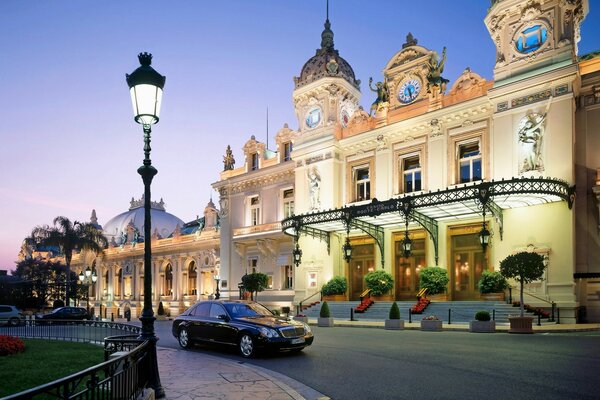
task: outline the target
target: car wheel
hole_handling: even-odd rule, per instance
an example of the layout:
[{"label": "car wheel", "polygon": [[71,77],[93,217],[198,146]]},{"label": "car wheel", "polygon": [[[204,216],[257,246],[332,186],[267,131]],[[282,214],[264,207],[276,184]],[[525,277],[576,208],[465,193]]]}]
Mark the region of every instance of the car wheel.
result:
[{"label": "car wheel", "polygon": [[187,349],[190,347],[190,341],[189,334],[186,328],[183,328],[179,331],[178,340],[179,343],[182,348]]},{"label": "car wheel", "polygon": [[240,336],[239,341],[239,350],[242,356],[248,358],[253,357],[256,353],[255,342],[252,336],[245,333]]},{"label": "car wheel", "polygon": [[19,318],[14,317],[9,320],[9,325],[14,326],[20,325],[19,324]]}]

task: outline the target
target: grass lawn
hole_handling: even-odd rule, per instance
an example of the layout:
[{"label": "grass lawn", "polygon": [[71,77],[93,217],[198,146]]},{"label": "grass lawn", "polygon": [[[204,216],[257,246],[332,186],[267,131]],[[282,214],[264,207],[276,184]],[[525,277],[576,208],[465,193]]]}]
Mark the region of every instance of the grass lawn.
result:
[{"label": "grass lawn", "polygon": [[104,355],[102,346],[83,343],[43,340],[25,339],[25,351],[16,355],[0,357],[0,397],[2,397],[41,385],[72,374],[98,364],[104,361]]}]

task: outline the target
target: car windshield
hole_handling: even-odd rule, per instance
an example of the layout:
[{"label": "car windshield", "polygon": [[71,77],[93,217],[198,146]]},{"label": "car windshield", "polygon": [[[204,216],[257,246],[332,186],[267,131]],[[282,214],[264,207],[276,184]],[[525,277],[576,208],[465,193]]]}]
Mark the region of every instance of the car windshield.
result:
[{"label": "car windshield", "polygon": [[231,317],[235,318],[246,317],[253,317],[270,316],[274,316],[268,309],[261,305],[257,303],[232,303],[230,304],[224,304]]}]

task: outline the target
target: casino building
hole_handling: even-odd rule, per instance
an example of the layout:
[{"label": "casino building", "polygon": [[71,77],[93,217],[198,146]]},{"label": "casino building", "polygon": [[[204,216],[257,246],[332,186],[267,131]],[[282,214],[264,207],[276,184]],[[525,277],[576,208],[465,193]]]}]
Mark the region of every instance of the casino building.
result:
[{"label": "casino building", "polygon": [[[383,82],[367,83],[378,95],[369,113],[358,105],[366,85],[358,80],[350,64],[335,47],[331,22],[326,19],[320,46],[294,79],[293,104],[298,120],[296,131],[286,124],[276,135],[277,149],[271,150],[252,136],[243,146],[244,160],[236,169],[230,154],[214,188],[219,194],[219,211],[210,201],[201,219],[186,223],[167,213],[159,202],[154,205],[153,221],[160,229],[153,237],[154,303],[163,302],[174,316],[194,301],[214,294],[217,283],[222,298],[239,296],[238,284],[244,274],[258,270],[269,276],[269,288],[258,295],[260,301],[275,306],[292,306],[318,292],[323,284],[338,274],[349,280],[348,300],[357,300],[364,289],[364,275],[380,268],[394,276],[393,300],[414,299],[421,269],[437,265],[449,271],[448,300],[478,300],[477,283],[483,271],[498,269],[500,260],[520,250],[541,253],[547,266],[544,279],[527,285],[527,302],[542,307],[554,301],[560,309],[562,322],[575,322],[579,308],[585,306],[588,321],[600,321],[600,53],[578,56],[579,28],[588,11],[588,0],[495,0],[484,21],[497,50],[492,82],[467,68],[454,83],[443,77],[443,64],[459,62],[420,43],[411,33],[390,60],[382,60]],[[73,260],[74,269],[94,264],[100,278],[92,290],[91,302],[113,309],[129,307],[134,315],[141,310],[143,246],[136,245],[143,230],[136,215],[138,202],[132,200],[131,209],[103,226],[112,244],[103,259],[79,253]],[[353,255],[347,260],[343,254],[350,246]]]}]

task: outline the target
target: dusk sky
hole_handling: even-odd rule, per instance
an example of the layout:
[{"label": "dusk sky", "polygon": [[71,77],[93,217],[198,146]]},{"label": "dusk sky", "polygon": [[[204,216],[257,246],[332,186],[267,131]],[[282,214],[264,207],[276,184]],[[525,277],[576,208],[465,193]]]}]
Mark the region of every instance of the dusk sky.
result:
[{"label": "dusk sky", "polygon": [[[0,5],[0,79],[2,83],[0,130],[0,269],[12,269],[22,241],[36,225],[49,224],[58,215],[87,222],[94,208],[101,225],[128,208],[131,197],[140,198],[144,187],[136,171],[143,159],[143,131],[134,121],[125,76],[139,66],[137,54],[145,50],[153,54],[153,67],[166,77],[160,123],[153,127],[151,159],[159,172],[152,184],[153,200],[165,199],[167,211],[188,222],[201,213],[211,196],[218,205],[218,196],[210,186],[218,179],[226,146],[232,147],[238,168],[244,162],[242,147],[252,134],[263,143],[267,137],[266,111],[268,107],[269,148],[274,148],[274,135],[286,122],[295,130],[298,126],[292,104],[293,78],[320,45],[325,15],[325,0],[133,1],[39,1],[1,0]],[[483,22],[490,0],[330,0],[330,14],[335,46],[361,79],[362,105],[368,110],[375,97],[368,87],[369,76],[382,81],[382,70],[393,55],[400,50],[408,32],[412,32],[422,46],[440,52],[445,45],[448,55],[444,76],[452,83],[466,67],[491,80],[496,51]],[[600,0],[590,0],[591,10],[583,24],[578,54],[582,55],[600,49]]]}]

